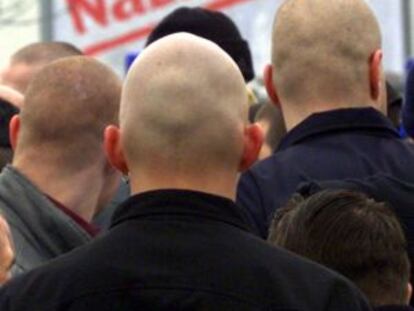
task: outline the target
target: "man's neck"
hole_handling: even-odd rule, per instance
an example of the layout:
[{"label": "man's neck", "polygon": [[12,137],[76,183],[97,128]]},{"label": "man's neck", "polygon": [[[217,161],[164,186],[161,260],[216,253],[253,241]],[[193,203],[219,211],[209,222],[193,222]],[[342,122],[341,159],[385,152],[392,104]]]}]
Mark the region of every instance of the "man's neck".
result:
[{"label": "man's neck", "polygon": [[378,108],[374,106],[366,104],[367,105],[360,104],[359,102],[353,105],[349,103],[334,103],[336,104],[328,103],[319,103],[308,105],[308,104],[300,106],[299,109],[292,109],[292,107],[297,107],[291,104],[284,105],[282,106],[283,116],[285,121],[286,127],[288,132],[308,118],[314,114],[320,113],[327,112],[340,109],[361,108],[369,108],[367,107]]},{"label": "man's neck", "polygon": [[146,174],[141,170],[136,174],[130,173],[131,194],[137,194],[150,191],[166,189],[173,189],[197,191],[212,194],[230,199],[230,200],[235,201],[236,186],[237,180],[237,174],[223,176],[227,174],[219,174],[210,178],[207,176],[183,176],[168,174]]},{"label": "man's neck", "polygon": [[60,170],[49,163],[41,164],[28,163],[24,161],[14,161],[12,165],[24,175],[46,195],[52,198],[84,219],[89,222],[92,218],[97,208],[98,200],[102,185],[102,178],[97,174],[97,170],[93,168],[72,174],[63,174]]}]

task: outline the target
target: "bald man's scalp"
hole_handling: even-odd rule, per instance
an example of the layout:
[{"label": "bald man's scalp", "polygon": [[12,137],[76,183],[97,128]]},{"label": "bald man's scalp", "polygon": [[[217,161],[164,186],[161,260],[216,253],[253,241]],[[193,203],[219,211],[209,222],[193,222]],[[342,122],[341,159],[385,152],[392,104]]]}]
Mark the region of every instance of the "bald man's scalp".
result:
[{"label": "bald man's scalp", "polygon": [[79,56],[83,55],[82,51],[73,45],[69,43],[65,42],[36,42],[23,47],[17,51],[12,55],[12,63],[23,63],[31,65],[36,64],[47,64],[62,58],[74,56]]},{"label": "bald man's scalp", "polygon": [[121,90],[121,81],[111,69],[97,61],[83,56],[77,56],[59,60],[48,65],[37,74],[29,86],[25,99],[25,104],[20,112],[21,126],[16,152],[16,156],[29,152],[34,148],[55,155],[68,167],[78,168],[90,164],[102,152],[103,132],[105,127],[109,124],[117,124]]},{"label": "bald man's scalp", "polygon": [[275,70],[274,81],[281,100],[300,103],[313,98],[322,98],[328,101],[357,92],[364,92],[369,93],[368,71],[369,60],[374,51],[381,48],[381,36],[378,23],[373,13],[365,1],[361,0],[287,0],[279,9],[275,19],[272,47],[272,62]]},{"label": "bald man's scalp", "polygon": [[121,109],[121,130],[123,134],[123,143],[128,162],[133,165],[155,165],[168,162],[173,170],[190,170],[219,165],[233,168],[237,163],[241,147],[240,129],[247,120],[247,95],[242,74],[232,59],[214,43],[188,34],[181,33],[168,36],[152,44],[139,56],[128,75],[123,89]]},{"label": "bald man's scalp", "polygon": [[9,66],[3,70],[0,76],[1,83],[11,87],[24,94],[26,92],[28,85],[35,74],[46,65],[59,59],[75,56],[79,56],[83,54],[77,47],[65,42],[37,42],[25,46],[14,53],[11,58]]}]

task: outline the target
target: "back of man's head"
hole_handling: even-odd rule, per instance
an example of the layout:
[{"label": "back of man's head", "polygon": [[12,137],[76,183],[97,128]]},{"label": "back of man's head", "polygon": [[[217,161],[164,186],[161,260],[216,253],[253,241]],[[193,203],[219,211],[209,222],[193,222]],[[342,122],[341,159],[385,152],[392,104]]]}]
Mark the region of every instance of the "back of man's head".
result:
[{"label": "back of man's head", "polygon": [[[194,182],[187,187],[196,187],[195,184],[204,182],[213,175],[217,176],[230,172],[235,175],[241,165],[243,152],[248,148],[244,148],[244,130],[247,126],[248,97],[242,74],[233,60],[215,44],[210,41],[188,34],[180,33],[165,37],[147,47],[134,63],[127,76],[122,95],[120,118],[121,143],[127,166],[132,175],[137,172],[141,187],[144,183],[145,176],[153,176],[159,183],[169,180],[186,186],[190,179]],[[214,180],[218,185],[222,180]]]},{"label": "back of man's head", "polygon": [[324,109],[346,108],[354,106],[369,105],[373,100],[378,101],[383,88],[381,80],[382,73],[381,66],[381,37],[378,23],[372,11],[364,0],[338,0],[334,1],[318,0],[287,0],[280,8],[276,17],[273,31],[272,44],[273,86],[276,90],[280,103],[285,105],[296,106],[296,110],[301,110],[310,113]]},{"label": "back of man's head", "polygon": [[306,199],[301,198],[290,201],[289,206],[277,212],[271,226],[269,240],[272,244],[280,246],[305,257],[309,258],[343,274],[351,280],[363,291],[374,306],[407,304],[411,293],[409,284],[410,266],[406,248],[406,242],[399,222],[390,209],[382,203],[378,203],[361,193],[340,190],[319,192]]},{"label": "back of man's head", "polygon": [[12,55],[9,66],[2,74],[2,83],[14,88],[20,92],[25,93],[26,90],[34,74],[46,65],[52,62],[66,57],[79,56],[83,54],[79,49],[69,43],[61,42],[40,42],[27,45],[16,52]]},{"label": "back of man's head", "polygon": [[12,164],[17,164],[21,161],[30,162],[35,166],[37,161],[45,161],[51,165],[56,165],[62,172],[75,172],[105,157],[102,149],[104,127],[111,123],[117,123],[121,89],[121,82],[113,71],[96,60],[81,56],[63,58],[44,67],[35,77],[30,84],[25,97],[25,104],[22,108],[17,124],[13,119],[11,129],[15,147],[15,158]]}]

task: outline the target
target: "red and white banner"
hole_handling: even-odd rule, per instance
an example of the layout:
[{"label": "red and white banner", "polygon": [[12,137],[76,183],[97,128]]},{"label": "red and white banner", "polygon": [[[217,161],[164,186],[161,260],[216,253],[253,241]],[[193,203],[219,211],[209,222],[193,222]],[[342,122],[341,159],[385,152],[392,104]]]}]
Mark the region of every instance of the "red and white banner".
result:
[{"label": "red and white banner", "polygon": [[[54,39],[71,42],[84,50],[87,54],[96,56],[114,67],[119,73],[123,75],[125,55],[130,52],[137,52],[142,48],[146,38],[156,24],[166,15],[180,6],[201,6],[209,9],[224,11],[234,20],[240,29],[242,34],[250,43],[256,69],[259,74],[263,66],[269,60],[270,46],[270,36],[274,14],[283,0],[55,0],[53,4],[56,17],[53,22]],[[401,4],[397,1],[381,0],[369,0],[377,14],[383,27],[385,42],[391,39],[391,43],[384,46],[387,68],[401,72],[404,53]]]}]

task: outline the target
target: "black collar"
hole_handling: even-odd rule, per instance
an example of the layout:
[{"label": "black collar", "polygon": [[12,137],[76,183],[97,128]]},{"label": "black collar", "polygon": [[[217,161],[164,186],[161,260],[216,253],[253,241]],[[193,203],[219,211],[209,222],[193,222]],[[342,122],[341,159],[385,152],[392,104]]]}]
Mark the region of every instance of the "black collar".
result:
[{"label": "black collar", "polygon": [[246,231],[252,231],[249,227],[246,217],[242,210],[232,201],[226,198],[201,192],[182,190],[169,189],[165,190],[159,190],[142,193],[132,196],[117,209],[113,217],[111,227],[115,227],[119,224],[131,219],[142,218],[158,215],[174,216],[179,215],[183,215],[198,218],[207,218],[212,220],[226,223]]},{"label": "black collar", "polygon": [[281,151],[291,146],[299,143],[307,139],[316,135],[355,131],[367,134],[398,138],[399,136],[398,132],[387,118],[379,112],[373,108],[350,108],[348,109],[341,109],[320,113],[313,114],[291,130],[285,136],[282,140],[277,151]]}]

